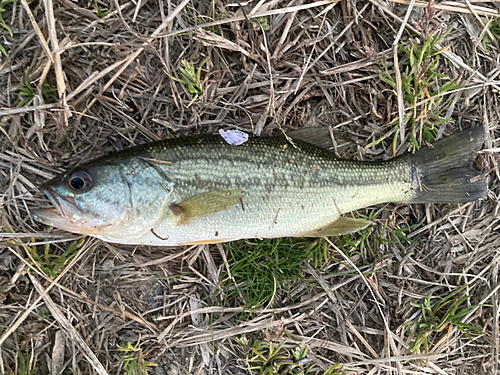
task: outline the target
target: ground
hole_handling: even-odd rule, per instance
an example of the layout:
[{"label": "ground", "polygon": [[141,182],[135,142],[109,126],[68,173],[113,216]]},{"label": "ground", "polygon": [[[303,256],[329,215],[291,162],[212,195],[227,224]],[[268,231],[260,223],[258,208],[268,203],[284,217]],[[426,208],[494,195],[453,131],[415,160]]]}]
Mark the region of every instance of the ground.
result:
[{"label": "ground", "polygon": [[[491,1],[429,3],[402,0],[280,1],[210,1],[4,0],[0,2],[0,215],[2,228],[0,254],[0,374],[376,374],[498,374],[499,347],[499,168],[499,4]],[[58,172],[99,155],[157,139],[237,129],[258,135],[277,134],[299,128],[331,126],[338,141],[340,156],[361,160],[381,160],[405,153],[465,128],[484,126],[487,139],[474,164],[488,178],[489,192],[485,200],[463,204],[392,204],[360,210],[355,216],[373,218],[373,225],[359,233],[306,243],[283,240],[176,248],[135,247],[114,245],[48,228],[33,221],[30,211],[49,204],[37,187]]]}]

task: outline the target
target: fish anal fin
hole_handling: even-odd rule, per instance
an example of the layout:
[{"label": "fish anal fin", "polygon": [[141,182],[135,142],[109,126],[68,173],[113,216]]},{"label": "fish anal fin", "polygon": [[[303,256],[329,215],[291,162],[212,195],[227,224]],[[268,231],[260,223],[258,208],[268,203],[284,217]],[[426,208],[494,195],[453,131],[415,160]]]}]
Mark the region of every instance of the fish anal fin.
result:
[{"label": "fish anal fin", "polygon": [[316,237],[335,236],[345,234],[352,233],[365,228],[371,224],[371,221],[363,219],[357,219],[345,217],[341,217],[333,222],[325,226],[318,229],[307,232],[302,234],[302,236],[307,237]]},{"label": "fish anal fin", "polygon": [[183,225],[191,220],[211,215],[226,210],[235,205],[240,204],[244,194],[242,190],[238,188],[230,188],[232,189],[215,190],[199,194],[177,204],[173,204],[169,206],[170,211],[177,219],[179,225]]}]

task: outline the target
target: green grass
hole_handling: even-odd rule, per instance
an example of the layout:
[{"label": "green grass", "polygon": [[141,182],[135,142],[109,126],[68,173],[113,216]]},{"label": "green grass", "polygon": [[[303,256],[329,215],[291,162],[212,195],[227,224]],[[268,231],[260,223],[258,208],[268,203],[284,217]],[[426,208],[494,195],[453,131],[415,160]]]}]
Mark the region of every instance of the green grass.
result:
[{"label": "green grass", "polygon": [[[14,2],[14,0],[2,0],[4,1],[0,1],[0,30],[6,30],[12,38],[13,34],[12,30],[6,23],[3,17],[3,13],[7,11],[6,6],[6,5],[10,4]],[[4,47],[0,44],[0,53],[5,54],[3,55],[8,56],[7,52]]]},{"label": "green grass", "polygon": [[[411,39],[408,46],[400,45],[399,47],[404,53],[404,58],[400,63],[403,99],[406,110],[405,115],[405,123],[410,135],[410,142],[413,153],[425,141],[434,141],[437,135],[438,129],[442,125],[452,120],[442,116],[449,103],[443,103],[443,93],[463,87],[457,84],[457,79],[451,79],[445,74],[441,73],[440,60],[440,55],[450,47],[437,48],[452,30],[451,28],[443,33],[431,21],[434,16],[433,2],[430,2],[419,26],[421,33],[421,39]],[[389,71],[385,62],[379,78],[395,91],[397,90],[396,79]],[[400,129],[399,117],[387,125],[392,130],[384,137],[393,136],[393,150],[395,151]],[[367,148],[376,145],[381,139],[370,144]]]},{"label": "green grass", "polygon": [[124,362],[123,369],[126,375],[148,375],[148,367],[153,367],[157,364],[150,362],[144,360],[144,359],[139,336],[139,338],[136,344],[129,342],[124,346],[117,345],[118,350],[123,353],[122,358]]},{"label": "green grass", "polygon": [[7,10],[5,7],[5,6],[14,2],[14,0],[4,0],[0,1],[0,28],[4,29],[4,30],[8,31],[9,35],[12,36],[13,36],[13,34],[12,30],[6,23],[3,17],[3,13],[7,11]]},{"label": "green grass", "polygon": [[[39,245],[29,245],[14,239],[7,240],[10,244],[22,247],[29,255],[32,260],[33,265],[44,272],[46,274],[53,278],[57,277],[68,263],[77,255],[78,251],[83,245],[85,241],[85,238],[81,238],[70,243],[65,251],[62,252],[53,250],[50,243]],[[4,229],[5,233],[9,231]]]},{"label": "green grass", "polygon": [[171,79],[175,81],[183,84],[187,86],[187,90],[193,95],[192,99],[188,106],[188,107],[201,96],[204,92],[203,83],[201,79],[201,69],[209,59],[209,56],[203,60],[197,70],[194,65],[189,63],[185,60],[182,60],[182,66],[179,67],[181,77],[180,79],[172,76],[166,72],[165,72]]},{"label": "green grass", "polygon": [[411,304],[415,307],[421,310],[420,316],[416,319],[404,324],[403,327],[410,325],[413,329],[407,332],[415,338],[409,349],[410,353],[419,354],[429,352],[429,340],[449,327],[456,327],[470,339],[474,344],[473,336],[483,335],[483,331],[478,327],[463,322],[463,319],[473,310],[481,305],[468,306],[464,304],[470,299],[470,295],[458,296],[466,287],[465,285],[446,296],[440,299],[434,304],[431,303],[432,295],[431,293],[422,304]]},{"label": "green grass", "polygon": [[[338,247],[349,257],[356,255],[360,256],[366,265],[370,265],[375,260],[380,259],[379,246],[389,243],[395,244],[404,252],[406,252],[407,247],[417,243],[410,239],[406,235],[414,226],[399,228],[390,228],[387,221],[379,234],[375,232],[377,226],[373,224],[364,229],[358,231],[354,233],[339,236],[335,242]],[[388,206],[384,204],[383,208],[366,209],[366,214],[363,214],[361,210],[357,211],[351,213],[353,217],[370,221],[374,221],[377,217]]]},{"label": "green grass", "polygon": [[108,10],[104,11],[98,3],[97,0],[94,0],[94,5],[96,9],[97,15],[100,18],[102,18],[109,14],[111,11],[112,10]]},{"label": "green grass", "polygon": [[[491,34],[496,40],[500,40],[500,20],[499,18],[495,18],[490,24],[489,26],[489,30]],[[490,40],[488,33],[485,33],[484,37],[483,38],[483,48],[487,51],[488,51],[487,44]]]},{"label": "green grass", "polygon": [[[198,26],[215,21],[217,19],[223,18],[225,16],[231,16],[220,9],[216,9],[216,0],[211,0],[210,13],[208,16],[202,15],[194,8],[188,5],[183,9],[182,16],[186,18],[189,23]],[[222,30],[221,25],[216,25],[207,27],[207,29],[217,35],[222,35]]]},{"label": "green grass", "polygon": [[[53,278],[57,277],[68,263],[77,255],[77,251],[82,247],[85,241],[85,237],[81,239],[71,242],[65,251],[59,254],[53,253],[53,249],[51,249],[50,244],[27,246],[29,245],[24,245],[24,247],[31,255],[33,259],[46,274]],[[41,247],[42,251],[39,251]]]},{"label": "green grass", "polygon": [[[344,259],[337,259],[329,253],[328,243],[323,239],[278,238],[261,240],[253,239],[236,241],[223,244],[227,252],[229,272],[224,268],[221,278],[220,286],[227,303],[231,305],[242,305],[250,309],[271,305],[274,306],[286,294],[290,295],[298,280],[304,281],[303,277],[302,268],[307,262],[315,269],[319,269],[330,262],[337,262],[342,263]],[[374,260],[381,260],[380,246],[390,243],[400,248],[405,253],[408,247],[416,243],[406,236],[412,227],[398,228],[389,228],[386,222],[380,233],[374,233],[375,224],[354,233],[342,235],[336,238],[334,242],[344,254],[350,258],[356,255],[360,256],[365,265],[371,266]],[[358,212],[353,213],[354,217],[372,221],[382,212],[385,207],[368,210],[366,214]]]},{"label": "green grass", "polygon": [[387,225],[385,229],[387,238],[377,237],[378,244],[385,244],[390,243],[394,244],[404,253],[406,253],[408,246],[415,245],[418,243],[408,237],[407,238],[407,233],[411,232],[412,229],[418,226],[418,224],[414,224],[406,227],[400,228],[387,230]]},{"label": "green grass", "polygon": [[276,295],[290,292],[294,282],[298,279],[302,279],[301,266],[309,260],[316,267],[320,267],[328,261],[327,243],[322,239],[312,240],[306,240],[294,238],[277,238],[279,239],[247,240],[232,242],[225,245],[228,255],[228,262],[232,278],[226,272],[221,276],[222,281],[221,286],[228,302],[239,304],[235,300],[251,308],[276,303]]},{"label": "green grass", "polygon": [[34,375],[38,373],[36,365],[37,361],[37,356],[32,352],[32,348],[30,346],[28,342],[22,350],[21,347],[16,354],[15,363],[16,368],[12,374],[19,375]]},{"label": "green grass", "polygon": [[308,356],[310,348],[306,345],[295,347],[288,345],[284,336],[287,333],[283,330],[274,341],[267,337],[263,340],[249,340],[244,334],[235,340],[240,344],[241,351],[245,357],[238,360],[243,363],[252,374],[265,375],[280,375],[284,374],[291,375],[342,375],[341,368],[341,364],[334,365],[325,370],[320,369],[315,362],[311,360]]},{"label": "green grass", "polygon": [[252,26],[255,30],[259,30],[262,28],[263,31],[268,31],[271,29],[270,28],[267,17],[257,17],[251,20],[252,24]]},{"label": "green grass", "polygon": [[[18,95],[19,101],[18,107],[21,107],[25,105],[30,103],[35,97],[37,93],[37,89],[31,84],[29,77],[29,68],[25,69],[24,86],[20,90]],[[44,85],[42,92],[43,98],[46,102],[57,99],[54,94],[58,90],[55,88],[51,88],[46,85]]]}]

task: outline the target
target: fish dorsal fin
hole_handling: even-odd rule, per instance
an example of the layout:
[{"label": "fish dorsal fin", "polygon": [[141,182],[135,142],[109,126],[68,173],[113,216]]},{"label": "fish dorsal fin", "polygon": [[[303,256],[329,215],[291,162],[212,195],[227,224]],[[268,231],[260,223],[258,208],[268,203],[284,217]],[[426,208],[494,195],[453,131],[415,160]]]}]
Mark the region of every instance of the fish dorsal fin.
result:
[{"label": "fish dorsal fin", "polygon": [[216,190],[203,193],[192,197],[177,204],[173,204],[169,206],[170,211],[173,213],[177,220],[179,225],[184,224],[193,219],[204,217],[223,211],[237,204],[240,204],[244,194],[242,190],[238,188],[232,188],[230,189]]},{"label": "fish dorsal fin", "polygon": [[357,219],[345,217],[340,217],[335,221],[325,226],[315,230],[302,234],[302,236],[307,237],[316,237],[335,236],[345,234],[352,233],[365,228],[371,224],[371,221],[363,219]]},{"label": "fish dorsal fin", "polygon": [[[304,128],[291,131],[287,132],[287,136],[294,140],[298,140],[309,143],[321,148],[333,151],[334,147],[329,127],[311,127],[309,128]],[[331,131],[337,144],[348,144],[353,142],[349,139],[348,134],[334,130]]]}]

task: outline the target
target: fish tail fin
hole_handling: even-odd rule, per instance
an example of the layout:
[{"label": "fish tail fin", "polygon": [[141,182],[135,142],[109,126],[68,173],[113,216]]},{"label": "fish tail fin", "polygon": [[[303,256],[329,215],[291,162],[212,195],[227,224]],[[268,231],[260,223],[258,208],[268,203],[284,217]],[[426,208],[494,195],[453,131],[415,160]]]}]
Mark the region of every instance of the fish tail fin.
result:
[{"label": "fish tail fin", "polygon": [[409,203],[461,203],[474,201],[480,198],[485,198],[487,194],[487,180],[480,172],[473,168],[474,159],[484,140],[485,134],[483,127],[476,127],[452,135],[434,143],[432,148],[422,149],[412,155],[407,155],[412,171],[412,185],[414,192],[414,196]]}]

